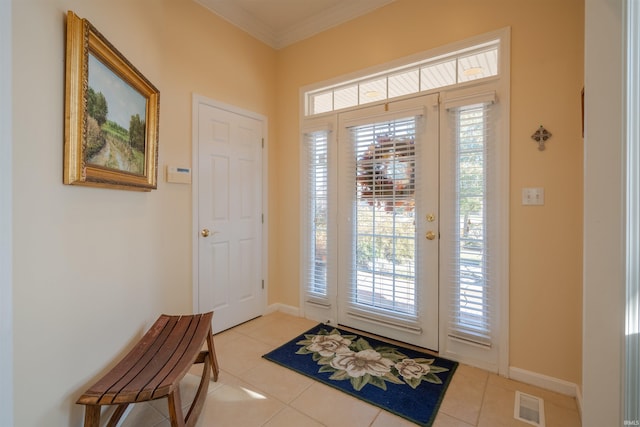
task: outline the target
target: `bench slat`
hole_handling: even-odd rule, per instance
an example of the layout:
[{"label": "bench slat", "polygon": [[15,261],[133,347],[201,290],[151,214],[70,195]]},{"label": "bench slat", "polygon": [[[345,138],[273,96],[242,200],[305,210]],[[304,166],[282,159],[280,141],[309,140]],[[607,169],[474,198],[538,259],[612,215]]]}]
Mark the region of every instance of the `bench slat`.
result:
[{"label": "bench slat", "polygon": [[[197,325],[197,317],[193,316],[189,316],[180,318],[170,337],[165,341],[152,360],[140,373],[140,374],[127,385],[123,389],[114,400],[114,403],[123,403],[135,399],[132,401],[144,401],[152,399],[157,386],[167,375],[173,368],[178,359],[185,356],[183,341],[188,341],[188,337],[192,336],[196,329]],[[162,395],[158,395],[157,398],[166,396],[169,393]]]},{"label": "bench slat", "polygon": [[135,347],[113,368],[99,380],[88,389],[79,399],[76,403],[83,404],[99,404],[106,392],[112,389],[119,380],[130,371],[131,367],[144,356],[149,346],[153,344],[164,329],[169,321],[169,316],[163,316],[159,318],[141,339]]},{"label": "bench slat", "polygon": [[[159,349],[170,336],[178,321],[178,317],[168,316],[168,320],[165,325],[156,336],[154,341],[148,343],[140,344],[141,350],[143,350],[141,357],[137,360],[132,360],[129,369],[126,374],[122,375],[118,381],[108,390],[104,393],[103,397],[99,400],[98,404],[113,404],[115,399],[121,392],[149,363],[153,358]],[[111,376],[111,372],[107,375]]]},{"label": "bench slat", "polygon": [[194,321],[195,325],[195,332],[189,336],[190,340],[184,340],[180,347],[184,349],[182,355],[176,352],[171,362],[167,367],[172,366],[172,368],[155,390],[152,397],[154,399],[167,395],[180,384],[176,381],[183,378],[199,357],[202,346],[205,342],[210,329],[213,313],[211,312],[202,315]]}]

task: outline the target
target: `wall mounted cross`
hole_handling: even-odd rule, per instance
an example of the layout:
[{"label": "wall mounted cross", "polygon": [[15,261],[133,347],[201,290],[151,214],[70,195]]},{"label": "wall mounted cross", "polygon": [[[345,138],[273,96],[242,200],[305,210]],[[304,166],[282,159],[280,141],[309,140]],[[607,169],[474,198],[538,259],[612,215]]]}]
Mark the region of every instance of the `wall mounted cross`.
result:
[{"label": "wall mounted cross", "polygon": [[537,142],[538,144],[538,150],[543,151],[545,148],[545,142],[553,135],[548,131],[541,125],[540,126],[532,135],[531,138]]}]

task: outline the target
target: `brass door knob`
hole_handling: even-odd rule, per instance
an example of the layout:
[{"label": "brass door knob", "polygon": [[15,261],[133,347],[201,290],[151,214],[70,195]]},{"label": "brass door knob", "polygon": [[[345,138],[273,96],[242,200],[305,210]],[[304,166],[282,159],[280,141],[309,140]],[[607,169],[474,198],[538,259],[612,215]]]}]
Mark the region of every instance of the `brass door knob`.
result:
[{"label": "brass door knob", "polygon": [[210,230],[209,230],[205,228],[201,232],[201,236],[206,238],[207,237],[210,235]]},{"label": "brass door knob", "polygon": [[435,235],[433,231],[428,231],[426,234],[426,238],[429,240],[434,240],[436,236]]}]

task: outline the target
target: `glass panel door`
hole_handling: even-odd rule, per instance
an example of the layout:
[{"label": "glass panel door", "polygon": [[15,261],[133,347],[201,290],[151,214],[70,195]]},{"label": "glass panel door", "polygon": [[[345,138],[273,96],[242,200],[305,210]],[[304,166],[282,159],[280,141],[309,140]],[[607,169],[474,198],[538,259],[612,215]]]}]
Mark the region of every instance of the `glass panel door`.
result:
[{"label": "glass panel door", "polygon": [[369,119],[366,113],[376,113],[375,109],[357,112],[360,117],[341,117],[340,205],[342,209],[339,237],[340,255],[338,292],[339,296],[338,321],[342,324],[392,338],[437,350],[437,335],[438,234],[438,162],[437,111],[425,107],[435,100],[430,96],[420,98],[422,108],[402,112],[403,102],[387,104],[385,114],[374,114]]}]

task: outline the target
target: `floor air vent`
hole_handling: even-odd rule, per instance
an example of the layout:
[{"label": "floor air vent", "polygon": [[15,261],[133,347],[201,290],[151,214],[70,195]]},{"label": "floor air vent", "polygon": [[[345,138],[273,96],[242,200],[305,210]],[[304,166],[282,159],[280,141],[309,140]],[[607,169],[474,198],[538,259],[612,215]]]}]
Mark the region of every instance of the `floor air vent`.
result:
[{"label": "floor air vent", "polygon": [[516,391],[515,400],[514,417],[516,419],[538,427],[545,427],[544,406],[544,401],[540,398]]}]

